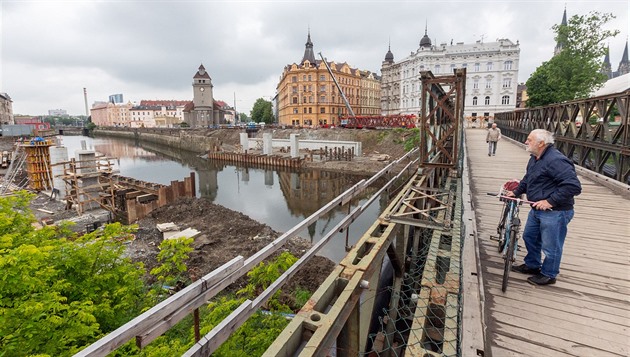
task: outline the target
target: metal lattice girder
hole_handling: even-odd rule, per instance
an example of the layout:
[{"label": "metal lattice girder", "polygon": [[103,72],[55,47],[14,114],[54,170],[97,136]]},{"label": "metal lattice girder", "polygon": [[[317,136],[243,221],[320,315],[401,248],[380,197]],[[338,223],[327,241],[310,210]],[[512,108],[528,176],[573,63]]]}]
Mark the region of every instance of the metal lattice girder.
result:
[{"label": "metal lattice girder", "polygon": [[[451,224],[450,213],[452,206],[453,194],[450,190],[436,189],[425,187],[411,186],[406,191],[390,215],[386,216],[385,220],[414,226],[439,229],[449,229]],[[441,211],[448,212],[442,218],[437,214]]]},{"label": "metal lattice girder", "polygon": [[[630,182],[630,90],[620,93],[607,95],[540,107],[521,109],[511,112],[495,113],[495,121],[501,128],[504,135],[523,143],[532,129],[544,129],[554,133],[556,146],[560,151],[579,165],[624,183]],[[591,119],[596,120],[596,124],[590,124]]]},{"label": "metal lattice girder", "polygon": [[[456,69],[454,75],[436,77],[429,71],[421,71],[422,91],[422,99],[419,125],[420,129],[421,167],[442,167],[455,168],[458,164],[458,148],[460,137],[460,122],[463,117],[465,82],[465,69]],[[448,90],[443,89],[443,85],[448,87]],[[433,160],[436,156],[439,160]]]}]

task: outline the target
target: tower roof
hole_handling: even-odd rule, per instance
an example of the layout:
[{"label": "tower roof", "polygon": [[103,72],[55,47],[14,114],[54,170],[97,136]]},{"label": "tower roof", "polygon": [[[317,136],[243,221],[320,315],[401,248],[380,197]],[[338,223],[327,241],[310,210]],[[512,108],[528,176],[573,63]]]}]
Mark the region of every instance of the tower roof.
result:
[{"label": "tower roof", "polygon": [[[557,43],[554,51],[554,55],[560,53],[563,48],[565,44],[566,39],[564,35],[559,31],[557,39]],[[561,27],[565,27],[567,26],[567,22],[566,5],[565,7],[562,19],[560,26]]]},{"label": "tower roof", "polygon": [[310,33],[310,29],[309,27],[307,41],[305,45],[305,50],[303,58],[300,64],[304,64],[304,62],[308,60],[313,66],[316,62],[313,50],[313,44],[311,40]]},{"label": "tower roof", "polygon": [[385,61],[391,63],[395,62],[394,61],[394,56],[392,52],[391,51],[391,42],[388,46],[388,50],[385,56]]},{"label": "tower roof", "polygon": [[420,42],[419,46],[422,47],[431,47],[431,41],[427,34],[427,25],[425,22],[425,33]]},{"label": "tower roof", "polygon": [[206,78],[210,79],[210,77],[208,73],[206,72],[205,67],[201,64],[198,69],[197,73],[195,74],[193,78]]},{"label": "tower roof", "polygon": [[628,55],[628,40],[626,40],[626,42],[624,50],[620,64],[623,63],[627,64],[629,62]]}]

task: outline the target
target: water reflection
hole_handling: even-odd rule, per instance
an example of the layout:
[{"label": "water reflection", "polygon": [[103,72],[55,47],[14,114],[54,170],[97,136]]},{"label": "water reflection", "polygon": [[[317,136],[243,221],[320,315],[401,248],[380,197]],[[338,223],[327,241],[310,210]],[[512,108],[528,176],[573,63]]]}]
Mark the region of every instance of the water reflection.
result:
[{"label": "water reflection", "polygon": [[[117,158],[116,166],[121,175],[156,183],[167,184],[174,180],[180,180],[192,171],[196,173],[197,196],[208,198],[215,203],[239,212],[268,225],[276,231],[285,232],[297,224],[363,178],[362,176],[317,170],[300,170],[259,168],[228,165],[220,161],[210,161],[203,159],[192,153],[165,148],[155,144],[110,138],[89,138],[74,136],[67,136],[62,138],[71,156],[80,146],[80,140],[87,140],[87,146],[109,157]],[[348,207],[338,207],[299,234],[315,243],[342,219],[348,212]],[[386,206],[386,199],[381,199],[379,204],[375,203],[351,225],[349,232],[349,244],[354,244],[376,219],[379,213]],[[333,241],[323,248],[320,254],[338,262],[345,256],[345,233],[334,236]],[[366,201],[366,196],[351,203],[352,208]],[[375,192],[377,188],[368,188],[369,193]]]}]

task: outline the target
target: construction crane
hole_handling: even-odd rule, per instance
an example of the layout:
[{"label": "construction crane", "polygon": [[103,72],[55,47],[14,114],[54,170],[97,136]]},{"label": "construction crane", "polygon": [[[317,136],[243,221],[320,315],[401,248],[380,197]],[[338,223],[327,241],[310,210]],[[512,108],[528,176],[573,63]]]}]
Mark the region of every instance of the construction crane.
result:
[{"label": "construction crane", "polygon": [[321,52],[318,53],[326,67],[331,76],[343,99],[346,107],[350,116],[350,117],[355,118],[356,116],[350,105],[350,104],[335,77],[331,69]]}]

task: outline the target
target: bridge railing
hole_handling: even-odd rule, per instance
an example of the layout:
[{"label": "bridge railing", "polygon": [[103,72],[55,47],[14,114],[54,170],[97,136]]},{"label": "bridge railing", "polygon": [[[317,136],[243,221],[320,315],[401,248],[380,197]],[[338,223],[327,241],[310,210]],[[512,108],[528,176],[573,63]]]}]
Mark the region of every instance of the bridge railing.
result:
[{"label": "bridge railing", "polygon": [[503,134],[520,142],[524,142],[532,129],[544,129],[554,133],[557,148],[578,165],[626,184],[630,183],[630,131],[628,115],[630,106],[630,90],[620,93],[578,100],[541,107],[523,109],[495,114],[495,121],[501,129]]}]

